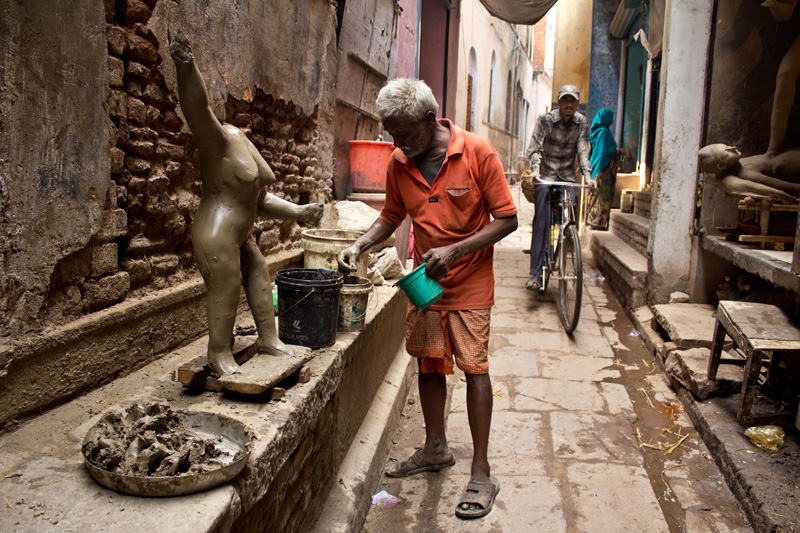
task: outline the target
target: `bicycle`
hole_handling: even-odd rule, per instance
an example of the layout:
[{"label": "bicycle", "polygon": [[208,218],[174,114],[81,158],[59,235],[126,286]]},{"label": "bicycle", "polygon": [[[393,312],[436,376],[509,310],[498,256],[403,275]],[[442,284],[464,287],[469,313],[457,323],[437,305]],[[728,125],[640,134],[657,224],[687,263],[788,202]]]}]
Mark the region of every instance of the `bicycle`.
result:
[{"label": "bicycle", "polygon": [[568,188],[588,188],[592,186],[565,181],[547,181],[537,177],[533,178],[538,185],[552,186],[550,193],[551,202],[549,239],[546,248],[542,276],[543,284],[538,290],[542,293],[546,291],[551,273],[559,281],[559,295],[557,303],[562,324],[567,333],[573,332],[579,320],[582,295],[582,264],[581,247],[574,206],[570,201]]}]

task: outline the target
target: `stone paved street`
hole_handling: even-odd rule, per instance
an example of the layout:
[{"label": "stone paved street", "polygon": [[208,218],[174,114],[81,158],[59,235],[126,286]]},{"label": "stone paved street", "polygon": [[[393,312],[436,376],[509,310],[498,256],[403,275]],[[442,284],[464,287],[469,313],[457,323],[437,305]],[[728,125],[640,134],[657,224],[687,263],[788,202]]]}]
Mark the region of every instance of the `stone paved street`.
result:
[{"label": "stone paved street", "polygon": [[[363,531],[371,533],[395,531],[620,532],[751,531],[710,455],[625,314],[584,251],[584,293],[580,324],[571,338],[564,333],[557,314],[554,283],[543,296],[525,289],[529,257],[521,252],[530,242],[531,207],[513,186],[512,191],[521,208],[519,229],[496,247],[496,306],[493,311],[490,367],[495,399],[489,454],[493,473],[502,485],[492,513],[478,521],[462,521],[453,513],[470,475],[471,444],[465,400],[466,384],[459,370],[449,380],[451,394],[447,410],[448,440],[458,463],[453,468],[404,479],[383,478],[378,488],[403,500],[389,509],[372,506]],[[387,463],[407,458],[424,440],[423,421],[414,384]]]}]

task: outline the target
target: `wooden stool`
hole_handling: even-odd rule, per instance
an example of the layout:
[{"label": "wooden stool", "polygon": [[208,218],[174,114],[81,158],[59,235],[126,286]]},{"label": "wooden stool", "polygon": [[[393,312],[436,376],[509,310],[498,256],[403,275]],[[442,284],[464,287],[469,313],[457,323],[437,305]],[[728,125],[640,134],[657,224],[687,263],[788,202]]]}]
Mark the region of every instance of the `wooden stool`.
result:
[{"label": "wooden stool", "polygon": [[[719,364],[732,364],[744,367],[744,373],[740,403],[737,419],[740,423],[749,425],[767,423],[792,415],[795,411],[789,410],[771,414],[750,416],[752,406],[763,361],[771,356],[775,357],[779,354],[793,354],[800,351],[800,331],[780,308],[772,305],[732,301],[719,301],[714,334],[707,374],[709,379],[715,380]],[[721,354],[726,334],[730,337],[738,349],[745,355],[745,359],[722,359]],[[775,370],[778,365],[772,364],[770,371]]]}]

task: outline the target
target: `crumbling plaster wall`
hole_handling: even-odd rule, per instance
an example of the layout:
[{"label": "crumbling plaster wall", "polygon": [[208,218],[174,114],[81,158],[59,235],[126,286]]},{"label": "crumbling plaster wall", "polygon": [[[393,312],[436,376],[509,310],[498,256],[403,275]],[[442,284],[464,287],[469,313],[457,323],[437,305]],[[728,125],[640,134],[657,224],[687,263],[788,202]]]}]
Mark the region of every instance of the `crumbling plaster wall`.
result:
[{"label": "crumbling plaster wall", "polygon": [[84,247],[101,228],[101,218],[110,185],[109,129],[106,110],[107,61],[103,4],[101,0],[66,0],[54,3],[43,0],[0,3],[0,140],[0,337],[22,330],[36,318],[46,299],[53,271],[58,260]]},{"label": "crumbling plaster wall", "polygon": [[[333,96],[335,69],[335,7],[327,0],[288,1],[229,1],[109,0],[50,2],[38,0],[0,5],[3,53],[0,104],[3,114],[0,147],[0,231],[3,253],[0,265],[0,339],[13,343],[96,310],[195,278],[191,244],[191,221],[201,193],[196,150],[178,107],[174,69],[168,53],[168,35],[182,29],[191,41],[217,117],[244,128],[279,178],[270,192],[300,204],[331,199]],[[295,222],[260,221],[254,231],[264,254],[299,245],[301,229]]]}]

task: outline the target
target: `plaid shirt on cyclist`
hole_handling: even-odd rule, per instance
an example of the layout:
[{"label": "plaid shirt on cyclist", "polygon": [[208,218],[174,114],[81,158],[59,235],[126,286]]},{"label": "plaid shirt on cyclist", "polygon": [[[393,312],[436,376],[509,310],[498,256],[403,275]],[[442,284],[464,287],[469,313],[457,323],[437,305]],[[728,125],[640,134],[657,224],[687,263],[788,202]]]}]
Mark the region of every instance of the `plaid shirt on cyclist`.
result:
[{"label": "plaid shirt on cyclist", "polygon": [[590,149],[588,120],[581,114],[576,112],[569,122],[562,121],[559,109],[539,115],[531,139],[528,155],[532,171],[539,171],[543,179],[557,179],[576,182],[575,161],[577,155],[581,170],[587,180],[591,175],[591,167],[589,161]]}]

